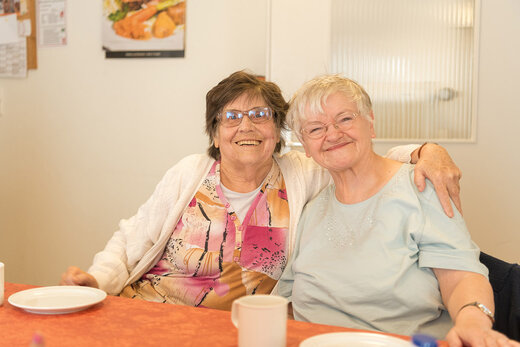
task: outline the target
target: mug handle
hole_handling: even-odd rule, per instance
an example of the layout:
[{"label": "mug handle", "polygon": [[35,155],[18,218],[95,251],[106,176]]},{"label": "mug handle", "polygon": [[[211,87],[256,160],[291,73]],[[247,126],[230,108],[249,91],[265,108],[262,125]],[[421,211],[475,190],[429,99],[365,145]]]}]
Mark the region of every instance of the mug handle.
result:
[{"label": "mug handle", "polygon": [[237,300],[233,301],[231,311],[231,320],[234,326],[238,328],[238,312],[239,308]]}]

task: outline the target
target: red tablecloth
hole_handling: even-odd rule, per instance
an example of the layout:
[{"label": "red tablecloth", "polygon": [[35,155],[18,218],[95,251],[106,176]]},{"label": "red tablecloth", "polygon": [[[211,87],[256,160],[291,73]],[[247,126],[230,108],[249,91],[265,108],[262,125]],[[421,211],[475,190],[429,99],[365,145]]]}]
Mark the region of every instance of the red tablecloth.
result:
[{"label": "red tablecloth", "polygon": [[[38,331],[43,335],[46,347],[61,346],[213,346],[237,346],[237,330],[230,321],[230,312],[208,309],[148,302],[117,297],[109,296],[101,303],[83,311],[61,315],[41,315],[28,313],[9,304],[7,298],[13,293],[34,287],[29,285],[6,283],[4,304],[0,308],[0,346],[28,346],[34,333]],[[298,346],[301,341],[314,335],[332,332],[352,331],[352,329],[301,322],[289,320],[287,332],[287,346]]]}]

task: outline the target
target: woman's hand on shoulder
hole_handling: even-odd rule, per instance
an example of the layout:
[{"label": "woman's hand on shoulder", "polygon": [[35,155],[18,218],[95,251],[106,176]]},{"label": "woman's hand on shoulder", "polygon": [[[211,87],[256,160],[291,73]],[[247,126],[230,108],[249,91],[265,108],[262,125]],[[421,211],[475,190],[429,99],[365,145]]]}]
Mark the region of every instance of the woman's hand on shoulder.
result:
[{"label": "woman's hand on shoulder", "polygon": [[77,267],[71,266],[62,274],[61,278],[60,285],[69,285],[86,286],[90,287],[99,288],[98,282],[93,276]]},{"label": "woman's hand on shoulder", "polygon": [[510,339],[498,331],[492,330],[491,326],[491,322],[488,317],[483,314],[479,309],[468,307],[461,311],[457,316],[454,327],[450,330],[446,336],[446,339],[450,347],[474,346],[483,347],[520,347],[520,343]]},{"label": "woman's hand on shoulder", "polygon": [[451,199],[462,215],[462,210],[460,198],[460,187],[459,182],[461,178],[462,174],[460,170],[455,164],[445,148],[433,143],[427,143],[420,148],[420,155],[417,155],[418,149],[411,155],[416,158],[416,163],[414,173],[414,181],[420,192],[423,191],[426,185],[425,181],[427,177],[433,184],[438,197],[445,212],[449,217],[453,217],[454,214],[450,200]]}]

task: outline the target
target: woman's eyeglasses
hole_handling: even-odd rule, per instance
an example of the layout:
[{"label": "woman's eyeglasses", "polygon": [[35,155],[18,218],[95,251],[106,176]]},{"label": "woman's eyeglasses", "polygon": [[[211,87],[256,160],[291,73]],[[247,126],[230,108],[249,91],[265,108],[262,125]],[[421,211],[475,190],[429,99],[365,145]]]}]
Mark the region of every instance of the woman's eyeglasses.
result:
[{"label": "woman's eyeglasses", "polygon": [[252,123],[257,124],[263,123],[269,121],[272,117],[272,110],[268,107],[256,107],[246,111],[230,110],[225,110],[218,114],[221,124],[225,127],[232,127],[240,125],[244,116],[247,116]]},{"label": "woman's eyeglasses", "polygon": [[303,126],[301,133],[312,139],[319,139],[325,136],[329,125],[333,125],[336,129],[341,131],[345,131],[349,130],[352,126],[354,121],[359,115],[355,113],[344,113],[339,115],[331,122],[325,124],[320,122],[310,122]]}]

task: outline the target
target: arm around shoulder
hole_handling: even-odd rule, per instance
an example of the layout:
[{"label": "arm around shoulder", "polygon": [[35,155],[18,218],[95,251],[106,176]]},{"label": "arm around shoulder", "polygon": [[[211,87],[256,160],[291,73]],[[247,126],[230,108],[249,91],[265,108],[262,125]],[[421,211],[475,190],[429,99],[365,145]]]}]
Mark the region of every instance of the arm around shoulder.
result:
[{"label": "arm around shoulder", "polygon": [[462,176],[460,169],[456,165],[445,148],[435,143],[424,143],[418,150],[414,151],[413,158],[414,156],[416,161],[414,181],[420,192],[424,190],[426,183],[426,178],[432,182],[435,188],[436,193],[447,216],[454,217],[454,210],[451,204],[451,200],[459,212],[462,213],[460,194],[460,187],[459,182]]}]

